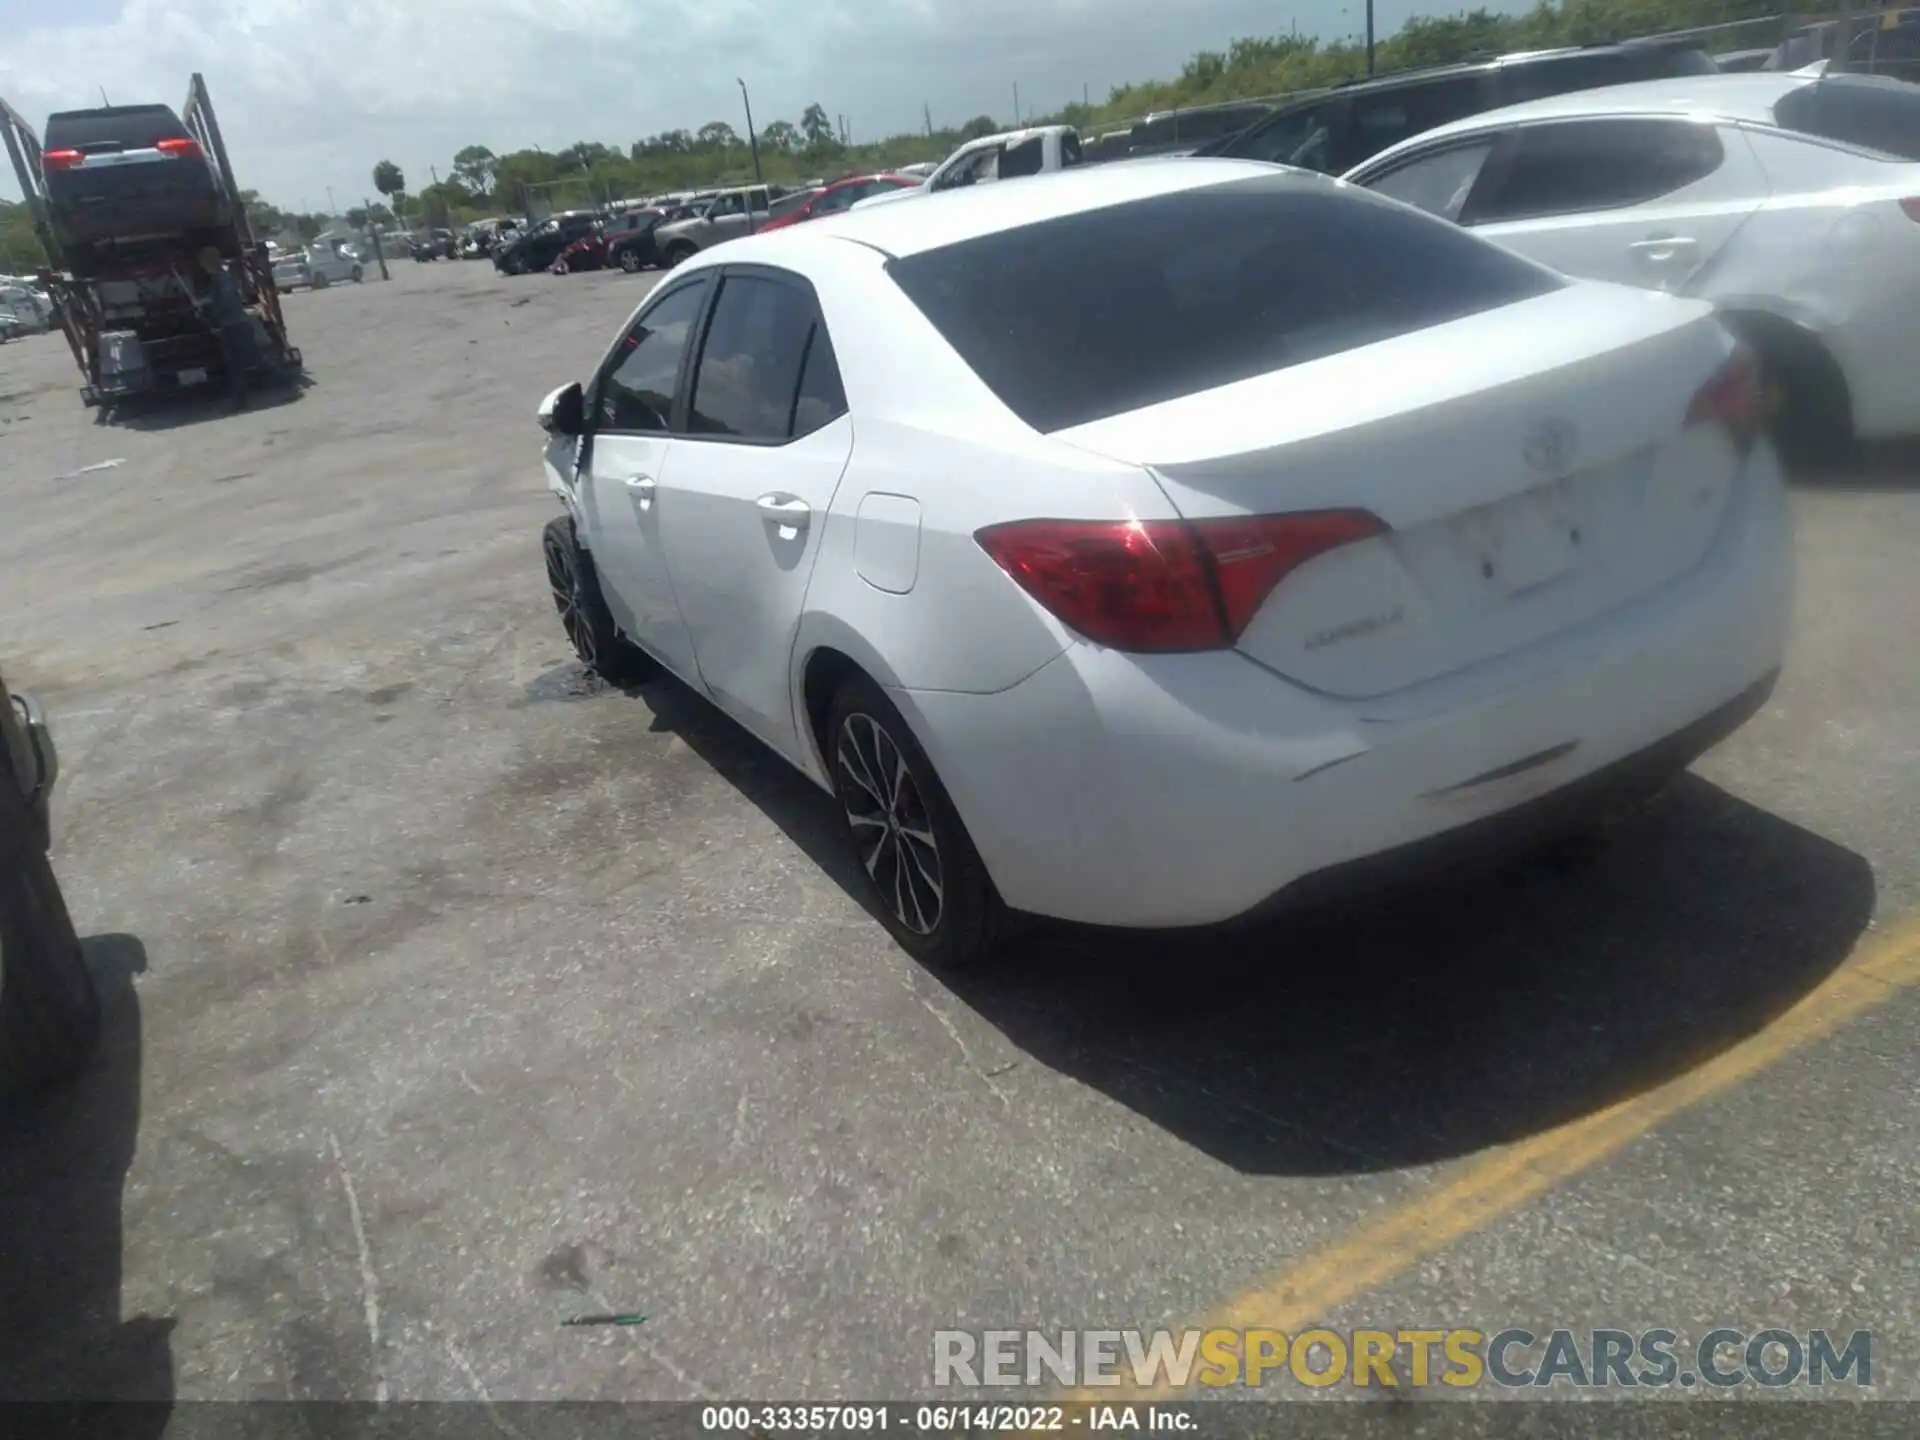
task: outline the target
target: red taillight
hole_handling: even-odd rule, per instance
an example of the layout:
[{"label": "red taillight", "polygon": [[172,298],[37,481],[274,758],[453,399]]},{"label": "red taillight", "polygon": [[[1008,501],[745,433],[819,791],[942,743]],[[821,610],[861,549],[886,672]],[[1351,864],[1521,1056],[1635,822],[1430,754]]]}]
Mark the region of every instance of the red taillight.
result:
[{"label": "red taillight", "polygon": [[1763,412],[1760,368],[1753,352],[1742,344],[1694,395],[1687,413],[1688,426],[1715,422],[1725,426],[1740,449],[1750,447],[1762,426]]},{"label": "red taillight", "polygon": [[1043,606],[1088,640],[1117,649],[1138,652],[1198,651],[1231,647],[1279,582],[1291,571],[1317,554],[1385,531],[1385,524],[1367,512],[1342,510],[1184,521],[1119,522],[1042,520],[1017,522],[985,528],[975,537],[990,556]]},{"label": "red taillight", "polygon": [[164,154],[182,158],[200,158],[203,154],[202,148],[198,142],[189,138],[167,138],[157,142],[155,148]]},{"label": "red taillight", "polygon": [[45,152],[42,157],[42,167],[44,171],[60,170],[71,168],[80,164],[84,158],[81,151],[74,149],[59,149]]}]

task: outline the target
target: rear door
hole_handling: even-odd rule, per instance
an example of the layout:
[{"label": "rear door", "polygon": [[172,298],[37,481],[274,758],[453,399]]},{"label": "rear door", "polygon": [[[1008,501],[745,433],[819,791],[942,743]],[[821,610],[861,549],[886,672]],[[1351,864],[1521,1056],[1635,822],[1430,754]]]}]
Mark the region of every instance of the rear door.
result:
[{"label": "rear door", "polygon": [[709,292],[710,278],[702,275],[662,288],[600,368],[586,396],[587,425],[578,486],[588,542],[609,605],[621,629],[685,679],[695,677],[692,649],[661,547],[659,494],[672,460],[674,408]]},{"label": "rear door", "polygon": [[830,337],[812,288],[798,275],[763,267],[728,267],[692,375],[684,437],[675,439],[672,464],[662,482],[660,533],[702,681],[717,703],[780,752],[797,759],[801,751],[789,684],[792,646],[829,507],[852,450],[853,433]]},{"label": "rear door", "polygon": [[1458,220],[1484,237],[1567,274],[1687,294],[1723,247],[1769,196],[1768,182],[1739,128],[1677,118],[1600,117],[1526,126],[1507,132],[1483,165]]}]

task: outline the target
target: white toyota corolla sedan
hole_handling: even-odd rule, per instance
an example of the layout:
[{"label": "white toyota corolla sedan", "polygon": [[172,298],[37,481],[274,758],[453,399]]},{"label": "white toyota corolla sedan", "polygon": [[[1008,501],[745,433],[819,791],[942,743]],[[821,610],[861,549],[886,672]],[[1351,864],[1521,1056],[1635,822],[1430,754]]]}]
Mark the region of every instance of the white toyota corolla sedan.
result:
[{"label": "white toyota corolla sedan", "polygon": [[1009,910],[1130,928],[1207,925],[1304,893],[1555,831],[1668,779],[1762,704],[1781,660],[1792,586],[1789,518],[1774,452],[1759,438],[1755,367],[1702,301],[1564,278],[1437,219],[1321,176],[1237,161],[1177,160],[1092,169],[873,209],[718,247],[672,273],[624,326],[594,374],[542,403],[547,483],[565,507],[544,535],[554,599],[580,658],[614,678],[664,665],[833,794],[889,928],[919,958],[957,963],[991,945]]}]

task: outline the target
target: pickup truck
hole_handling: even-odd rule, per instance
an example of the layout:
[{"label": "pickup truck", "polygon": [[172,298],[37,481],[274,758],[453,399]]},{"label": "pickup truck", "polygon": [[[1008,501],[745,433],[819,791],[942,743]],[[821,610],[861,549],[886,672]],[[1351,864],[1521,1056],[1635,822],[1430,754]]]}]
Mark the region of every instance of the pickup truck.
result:
[{"label": "pickup truck", "polygon": [[1020,178],[1076,166],[1083,163],[1082,143],[1078,132],[1073,126],[1055,125],[1034,127],[976,138],[961,145],[917,187],[886,191],[858,201],[850,208],[858,210],[976,184]]},{"label": "pickup truck", "polygon": [[774,202],[785,196],[784,187],[762,185],[723,190],[712,197],[694,217],[658,226],[654,233],[655,250],[662,263],[671,268],[712,245],[756,231],[772,217]]},{"label": "pickup truck", "polygon": [[100,1022],[99,1001],[49,858],[50,830],[49,801],[58,772],[57,752],[39,707],[29,697],[10,694],[0,679],[0,1096],[42,1089],[72,1078],[85,1065],[97,1039]]}]

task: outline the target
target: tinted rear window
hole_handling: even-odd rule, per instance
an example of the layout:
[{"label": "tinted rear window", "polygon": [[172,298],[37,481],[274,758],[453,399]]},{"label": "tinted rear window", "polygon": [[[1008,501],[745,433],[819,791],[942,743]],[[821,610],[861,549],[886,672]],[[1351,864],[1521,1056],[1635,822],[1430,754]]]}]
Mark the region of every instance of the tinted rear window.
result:
[{"label": "tinted rear window", "polygon": [[1147,199],[1006,231],[890,262],[891,276],[1003,403],[1038,431],[1050,432],[1178,398],[1547,293],[1562,281],[1440,220],[1364,195],[1284,174]]},{"label": "tinted rear window", "polygon": [[1774,120],[1784,128],[1874,150],[1909,160],[1920,160],[1920,87],[1882,76],[1839,75],[1802,86],[1774,103]]},{"label": "tinted rear window", "polygon": [[187,133],[180,120],[168,106],[154,105],[59,113],[50,116],[46,129],[45,149],[81,149],[100,144],[115,144],[128,149],[149,148],[162,139],[186,137]]}]

